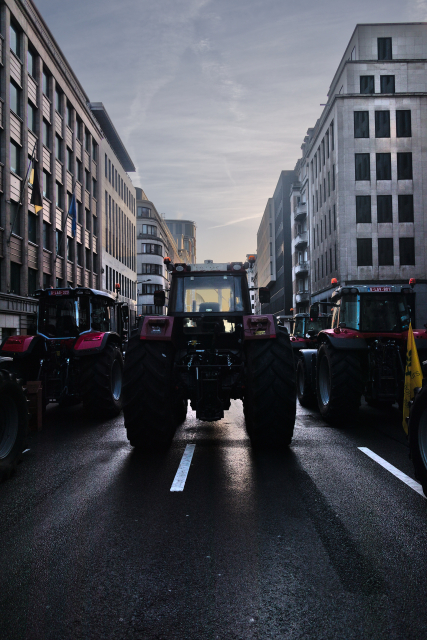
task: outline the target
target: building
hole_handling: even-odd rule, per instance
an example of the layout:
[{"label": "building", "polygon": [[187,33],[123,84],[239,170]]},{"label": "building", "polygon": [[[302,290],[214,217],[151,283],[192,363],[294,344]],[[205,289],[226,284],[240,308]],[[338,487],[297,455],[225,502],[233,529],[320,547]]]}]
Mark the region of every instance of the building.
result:
[{"label": "building", "polygon": [[257,235],[258,286],[270,288],[270,304],[262,304],[262,312],[277,315],[289,315],[293,304],[292,291],[292,244],[291,211],[289,196],[291,186],[295,179],[295,172],[291,170],[281,172],[273,197],[268,200]]},{"label": "building", "polygon": [[196,263],[196,225],[194,221],[184,220],[164,219],[174,239],[179,253],[181,263],[182,262],[194,264]]},{"label": "building", "polygon": [[254,262],[250,263],[248,269],[246,270],[249,290],[251,303],[251,310],[254,315],[257,303],[258,293],[256,289],[255,278],[256,253],[246,254],[246,261],[248,262],[250,257],[255,257]]},{"label": "building", "polygon": [[156,314],[165,314],[168,307],[155,307],[153,295],[156,290],[163,289],[168,291],[170,275],[163,262],[165,256],[171,257],[172,262],[181,262],[177,246],[166,222],[159,214],[155,206],[147,197],[142,188],[136,188],[137,226],[137,315]]},{"label": "building", "polygon": [[427,184],[424,178],[427,170],[426,146],[427,138],[427,23],[402,24],[363,24],[356,27],[330,86],[327,103],[303,152],[304,171],[308,170],[305,192],[308,219],[307,236],[311,233],[309,267],[312,301],[328,301],[333,289],[331,278],[336,277],[341,284],[385,283],[407,284],[410,277],[416,278],[416,325],[423,326],[427,315],[427,256],[425,242],[427,235]]},{"label": "building", "polygon": [[133,163],[102,103],[90,103],[90,109],[102,129],[103,137],[100,142],[100,182],[102,191],[99,195],[99,209],[102,222],[102,276],[101,285],[104,290],[114,293],[116,284],[120,284],[119,299],[128,303],[132,325],[136,314],[137,281],[136,264],[136,192],[127,172],[134,172],[135,168]]},{"label": "building", "polygon": [[[0,98],[0,339],[16,333],[26,333],[36,311],[36,300],[31,296],[38,287],[89,286],[100,289],[103,285],[101,239],[102,235],[103,161],[102,149],[108,143],[115,155],[121,156],[108,130],[105,136],[102,127],[89,106],[90,101],[32,0],[6,0],[0,4],[1,17],[0,62],[2,66]],[[37,214],[30,203],[32,186],[27,181],[29,162],[32,157],[43,191],[43,209]],[[77,230],[73,238],[68,209],[74,191],[77,204]]]}]

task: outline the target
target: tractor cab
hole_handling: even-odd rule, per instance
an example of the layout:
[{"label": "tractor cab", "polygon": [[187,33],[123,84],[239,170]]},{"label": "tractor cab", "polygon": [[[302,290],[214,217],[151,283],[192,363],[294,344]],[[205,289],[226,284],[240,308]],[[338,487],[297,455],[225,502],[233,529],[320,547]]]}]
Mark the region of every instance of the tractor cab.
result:
[{"label": "tractor cab", "polygon": [[315,337],[321,330],[326,329],[330,326],[331,318],[329,315],[320,315],[316,317],[313,317],[308,314],[303,313],[295,315],[294,319],[293,328],[291,335],[296,338],[306,339]]},{"label": "tractor cab", "polygon": [[391,333],[401,333],[408,331],[410,320],[410,310],[407,300],[408,296],[414,295],[411,288],[394,285],[379,286],[375,285],[360,285],[356,287],[340,287],[334,291],[331,298],[333,304],[332,329],[343,328],[352,329],[366,334]]}]

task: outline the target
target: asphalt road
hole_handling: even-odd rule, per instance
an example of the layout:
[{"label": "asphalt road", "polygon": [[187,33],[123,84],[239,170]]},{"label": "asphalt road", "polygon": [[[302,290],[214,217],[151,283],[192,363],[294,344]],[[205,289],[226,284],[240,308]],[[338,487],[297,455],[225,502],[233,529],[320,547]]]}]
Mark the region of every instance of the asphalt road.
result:
[{"label": "asphalt road", "polygon": [[[135,452],[127,442],[122,417],[102,423],[87,420],[79,406],[63,412],[52,406],[43,431],[30,437],[29,449],[15,477],[0,485],[0,636],[2,640],[159,639],[369,639],[427,639],[427,500],[357,448],[366,447],[410,477],[414,476],[397,409],[384,414],[364,406],[358,417],[343,416],[342,428],[329,428],[316,413],[299,408],[293,443],[288,451],[253,452],[245,432],[241,404],[235,401],[224,420],[214,424],[196,422],[191,411],[168,453],[143,455]],[[183,492],[169,491],[187,444],[196,445]]]}]

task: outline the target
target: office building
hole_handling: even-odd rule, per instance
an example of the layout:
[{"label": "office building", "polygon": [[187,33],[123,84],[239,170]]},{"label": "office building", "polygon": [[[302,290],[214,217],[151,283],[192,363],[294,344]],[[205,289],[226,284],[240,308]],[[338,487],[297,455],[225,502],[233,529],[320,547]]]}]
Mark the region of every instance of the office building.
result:
[{"label": "office building", "polygon": [[196,264],[196,225],[194,221],[185,220],[165,219],[165,221],[175,241],[177,247],[181,262]]}]

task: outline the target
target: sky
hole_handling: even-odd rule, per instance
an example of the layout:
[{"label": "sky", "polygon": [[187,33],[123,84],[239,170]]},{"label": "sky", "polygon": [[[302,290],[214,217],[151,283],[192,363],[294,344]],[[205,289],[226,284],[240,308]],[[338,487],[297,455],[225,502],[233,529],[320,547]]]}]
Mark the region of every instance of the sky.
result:
[{"label": "sky", "polygon": [[130,176],[135,186],[142,187],[159,212],[170,218],[195,220],[197,227],[197,260],[235,261],[256,250],[256,235],[268,198],[272,196],[281,171],[294,168],[301,154],[301,144],[308,128],[313,126],[321,113],[332,78],[357,23],[427,21],[427,0],[222,0],[34,0],[38,8],[91,101],[103,102],[137,169]]}]

